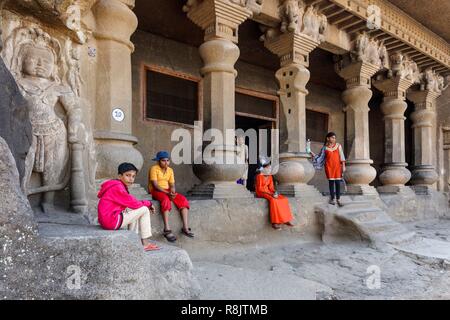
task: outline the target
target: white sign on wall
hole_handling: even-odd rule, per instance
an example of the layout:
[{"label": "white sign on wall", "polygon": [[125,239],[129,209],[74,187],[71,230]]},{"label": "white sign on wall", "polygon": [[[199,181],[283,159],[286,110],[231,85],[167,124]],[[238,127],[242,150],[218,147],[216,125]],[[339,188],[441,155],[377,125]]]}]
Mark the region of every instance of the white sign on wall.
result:
[{"label": "white sign on wall", "polygon": [[122,122],[124,120],[125,116],[125,115],[122,109],[118,108],[115,108],[112,112],[112,116],[115,121]]}]

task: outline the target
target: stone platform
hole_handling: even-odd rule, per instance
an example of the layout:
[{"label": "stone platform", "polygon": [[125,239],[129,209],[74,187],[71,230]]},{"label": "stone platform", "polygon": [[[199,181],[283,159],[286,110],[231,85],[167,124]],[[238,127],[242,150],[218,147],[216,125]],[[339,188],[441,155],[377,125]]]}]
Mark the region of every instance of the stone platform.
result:
[{"label": "stone platform", "polygon": [[[325,202],[327,198],[319,196],[299,199],[289,198],[291,210],[294,216],[295,227],[282,226],[282,230],[275,230],[271,227],[268,202],[266,199],[251,198],[235,199],[213,199],[203,200],[188,198],[191,206],[189,220],[190,226],[195,235],[194,239],[188,238],[181,233],[182,223],[177,209],[173,207],[169,218],[171,228],[178,239],[176,245],[191,252],[206,246],[215,246],[228,247],[232,246],[257,243],[261,245],[268,245],[278,242],[290,241],[294,238],[300,238],[306,241],[319,241],[319,226],[314,209],[314,205]],[[158,201],[153,201],[150,195],[137,185],[129,189],[131,193],[139,199],[150,199],[155,206],[157,214],[151,215],[153,238],[159,241],[167,242],[162,234],[163,224]],[[97,217],[96,206],[92,206],[88,219],[92,224],[97,224]]]}]

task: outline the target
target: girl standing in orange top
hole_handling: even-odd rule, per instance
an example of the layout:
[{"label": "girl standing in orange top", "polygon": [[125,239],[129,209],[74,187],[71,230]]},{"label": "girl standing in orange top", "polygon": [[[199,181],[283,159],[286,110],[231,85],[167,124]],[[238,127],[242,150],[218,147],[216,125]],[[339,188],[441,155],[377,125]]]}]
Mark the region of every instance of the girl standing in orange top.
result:
[{"label": "girl standing in orange top", "polygon": [[288,199],[283,196],[278,194],[275,190],[273,182],[273,178],[271,174],[271,166],[270,161],[263,159],[265,160],[261,160],[261,166],[259,170],[260,172],[256,177],[255,187],[256,191],[256,196],[260,198],[264,198],[269,200],[270,220],[271,218],[272,227],[275,229],[281,229],[280,224],[285,224],[289,226],[295,226],[290,222],[293,218],[289,205]]},{"label": "girl standing in orange top", "polygon": [[336,142],[336,133],[331,132],[326,135],[325,143],[318,156],[312,152],[314,168],[319,169],[324,167],[326,176],[329,181],[330,197],[329,204],[336,205],[335,198],[336,198],[338,206],[342,206],[340,199],[340,183],[343,178],[343,172],[345,172],[345,158],[342,146]]}]

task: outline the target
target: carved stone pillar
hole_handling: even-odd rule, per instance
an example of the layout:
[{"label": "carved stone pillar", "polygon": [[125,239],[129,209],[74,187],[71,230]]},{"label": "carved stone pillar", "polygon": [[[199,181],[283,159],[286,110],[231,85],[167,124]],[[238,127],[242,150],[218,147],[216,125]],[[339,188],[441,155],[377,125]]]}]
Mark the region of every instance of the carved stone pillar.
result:
[{"label": "carved stone pillar", "polygon": [[285,120],[280,123],[282,141],[280,141],[280,162],[276,178],[279,183],[278,189],[283,195],[298,197],[319,194],[313,186],[306,185],[314,177],[315,171],[309,160],[310,155],[306,153],[306,96],[309,92],[305,87],[310,78],[310,73],[307,68],[309,64],[308,54],[319,45],[319,41],[303,34],[291,33],[286,33],[274,38],[270,38],[265,41],[265,46],[280,57],[281,67],[276,73],[280,88],[278,92]]},{"label": "carved stone pillar", "polygon": [[253,13],[244,6],[226,1],[214,0],[205,0],[200,3],[185,8],[190,19],[205,31],[205,41],[198,49],[205,66],[200,70],[203,77],[204,129],[212,129],[222,134],[223,141],[215,140],[205,148],[202,164],[194,164],[193,168],[196,175],[202,181],[201,185],[195,187],[191,192],[192,196],[212,198],[233,198],[254,197],[244,186],[236,183],[245,169],[245,164],[238,164],[237,154],[238,150],[234,142],[235,116],[235,78],[237,74],[234,65],[239,57],[240,51],[236,44],[238,40],[238,26]]},{"label": "carved stone pillar", "polygon": [[411,178],[411,174],[406,167],[408,165],[405,161],[405,134],[404,113],[408,107],[405,101],[406,95],[406,90],[413,84],[412,80],[404,79],[397,75],[395,78],[387,78],[374,81],[373,85],[378,89],[384,93],[384,97],[381,109],[384,115],[385,134],[384,157],[384,164],[379,179],[383,186],[377,188],[379,192],[390,193],[397,193],[409,190],[409,188],[405,189],[404,186]]},{"label": "carved stone pillar", "polygon": [[130,37],[137,27],[137,18],[131,9],[134,4],[134,0],[101,0],[92,8],[96,21],[96,28],[93,33],[97,43],[97,86],[95,128],[94,136],[96,143],[98,166],[96,175],[97,179],[112,177],[117,175],[117,166],[123,162],[132,162],[139,170],[143,164],[143,158],[139,151],[132,146],[137,143],[137,138],[131,135],[132,131],[132,117],[131,56],[134,46],[130,41]]},{"label": "carved stone pillar", "polygon": [[443,164],[444,178],[442,189],[446,192],[450,192],[450,127],[444,127],[442,128],[443,134],[443,147],[444,155],[443,160],[444,160]]},{"label": "carved stone pillar", "polygon": [[376,178],[376,170],[370,165],[374,162],[370,159],[369,136],[369,120],[368,113],[370,110],[368,106],[372,93],[370,89],[371,83],[371,77],[379,70],[379,66],[363,61],[355,61],[345,66],[341,65],[336,69],[338,73],[346,82],[347,89],[343,92],[342,97],[345,105],[347,133],[346,140],[347,154],[347,167],[344,176],[347,182],[349,194],[363,194],[372,195],[377,194],[376,189],[368,185]]},{"label": "carved stone pillar", "polygon": [[414,166],[412,172],[411,184],[416,193],[428,193],[431,186],[438,180],[438,175],[433,164],[433,154],[435,151],[432,142],[436,131],[433,125],[435,118],[435,108],[436,100],[440,93],[428,89],[421,91],[416,90],[408,93],[408,99],[412,101],[415,106],[415,110],[411,115],[414,140]]}]

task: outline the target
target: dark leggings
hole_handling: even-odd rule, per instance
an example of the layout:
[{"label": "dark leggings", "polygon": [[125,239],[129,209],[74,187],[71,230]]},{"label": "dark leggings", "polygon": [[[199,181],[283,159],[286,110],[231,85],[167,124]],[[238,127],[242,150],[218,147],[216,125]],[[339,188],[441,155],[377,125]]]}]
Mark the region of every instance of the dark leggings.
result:
[{"label": "dark leggings", "polygon": [[333,199],[336,197],[337,200],[341,199],[340,198],[341,193],[340,192],[340,180],[329,180],[329,187],[331,199]]}]

